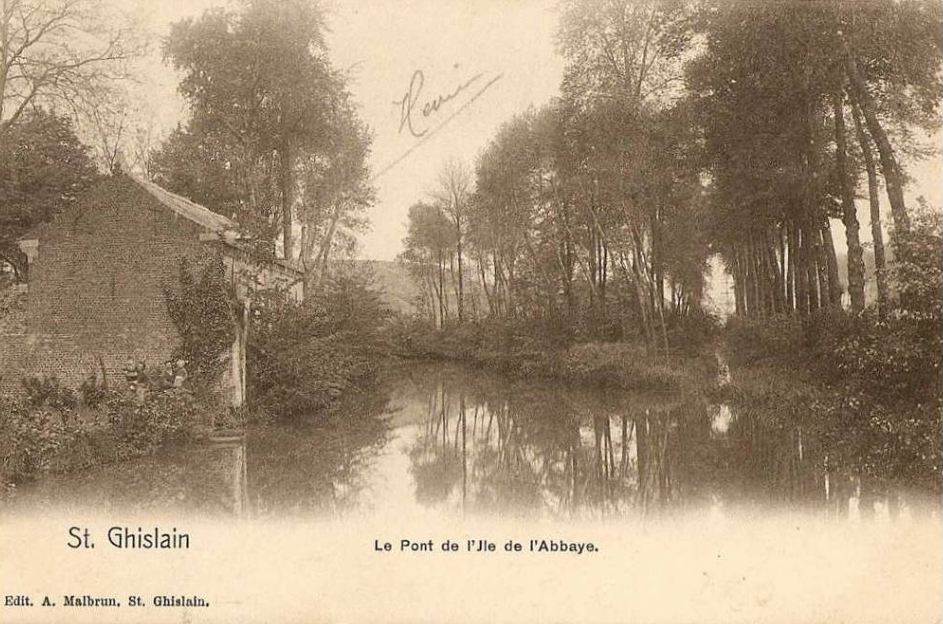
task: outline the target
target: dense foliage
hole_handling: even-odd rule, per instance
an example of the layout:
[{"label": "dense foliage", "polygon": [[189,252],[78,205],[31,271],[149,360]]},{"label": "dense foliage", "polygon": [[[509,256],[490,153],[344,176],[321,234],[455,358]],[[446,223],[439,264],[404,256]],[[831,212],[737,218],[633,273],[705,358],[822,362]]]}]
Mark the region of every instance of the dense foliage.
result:
[{"label": "dense foliage", "polygon": [[[709,2],[700,30],[706,38],[705,52],[687,66],[686,78],[698,124],[702,128],[706,172],[710,176],[711,238],[734,279],[737,314],[759,316],[791,310],[801,314],[842,305],[844,291],[853,311],[864,309],[866,276],[855,196],[865,176],[876,267],[877,304],[889,306],[892,295],[882,273],[886,270],[879,176],[883,179],[893,224],[892,236],[907,236],[913,208],[905,203],[905,164],[922,153],[915,131],[936,129],[943,84],[940,75],[943,15],[936,2],[883,0],[863,3],[820,2],[748,3]],[[847,283],[843,283],[832,233],[832,219],[840,219],[845,232]]]},{"label": "dense foliage", "polygon": [[[477,292],[478,315],[499,318],[562,316],[588,329],[592,338],[638,338],[663,347],[669,330],[682,324],[702,306],[708,256],[719,253],[733,279],[737,315],[808,314],[823,308],[865,309],[867,279],[856,199],[866,180],[875,263],[876,302],[882,310],[893,306],[892,270],[883,240],[881,181],[885,189],[893,223],[892,238],[908,236],[914,208],[905,200],[906,166],[928,152],[917,133],[939,128],[943,16],[938,3],[922,0],[865,2],[750,2],[651,0],[572,0],[562,3],[557,45],[566,62],[560,97],[540,109],[523,112],[504,124],[476,160],[474,182],[463,201],[436,191],[412,208],[403,258],[423,287],[423,312],[441,328],[451,311],[460,320],[462,290]],[[845,232],[844,255],[832,233],[839,220]]]},{"label": "dense foliage", "polygon": [[10,265],[20,279],[25,279],[26,259],[17,246],[17,240],[32,229],[51,220],[55,215],[74,203],[79,195],[97,181],[98,174],[86,147],[79,142],[69,120],[39,110],[24,114],[14,123],[0,131],[0,261]]},{"label": "dense foliage", "polygon": [[[907,168],[933,151],[918,138],[939,131],[943,83],[943,9],[931,0],[732,2],[724,0],[564,0],[557,43],[566,63],[559,97],[539,109],[522,112],[502,126],[475,162],[474,183],[459,215],[453,199],[433,192],[411,208],[403,260],[422,287],[421,313],[443,331],[410,339],[411,352],[481,361],[515,370],[565,371],[560,354],[590,354],[594,361],[576,365],[599,378],[646,374],[618,363],[622,351],[649,363],[687,346],[692,354],[711,342],[711,315],[703,313],[707,258],[718,255],[732,280],[731,318],[725,337],[735,376],[729,392],[743,409],[759,402],[777,408],[783,427],[814,427],[829,441],[830,459],[854,472],[935,485],[940,483],[941,266],[940,214],[907,197]],[[866,265],[858,199],[867,200],[875,269]],[[623,345],[600,345],[602,339],[647,343],[648,353]],[[463,290],[481,305],[466,306],[464,324],[458,297]]]},{"label": "dense foliage", "polygon": [[322,290],[299,304],[283,291],[275,290],[257,293],[250,325],[247,362],[248,398],[255,414],[264,417],[286,420],[323,417],[328,409],[343,395],[363,389],[373,381],[383,362],[383,355],[389,351],[385,322],[389,315],[376,292],[369,287],[365,277],[354,275],[333,276],[324,283]]},{"label": "dense foliage", "polygon": [[125,393],[106,392],[90,405],[52,381],[30,384],[43,391],[31,393],[27,399],[17,400],[7,396],[0,396],[0,489],[36,478],[45,473],[66,472],[124,460],[132,457],[151,453],[166,444],[184,441],[192,437],[201,424],[205,408],[190,397],[171,392],[150,393],[143,402]]},{"label": "dense foliage", "polygon": [[[183,75],[179,91],[187,98],[192,114],[187,123],[177,128],[152,155],[150,170],[157,182],[237,221],[254,238],[260,253],[274,255],[276,240],[280,240],[285,257],[298,260],[306,274],[306,286],[315,290],[326,274],[328,258],[352,243],[352,235],[364,226],[363,211],[374,200],[366,164],[372,139],[347,89],[347,76],[332,67],[324,39],[324,16],[317,4],[300,0],[242,0],[227,7],[207,10],[198,18],[175,23],[164,45],[165,58]],[[300,240],[295,240],[294,226],[302,224]]]},{"label": "dense foliage", "polygon": [[943,387],[939,381],[943,365],[943,297],[940,282],[943,263],[943,234],[939,214],[915,213],[911,230],[894,244],[898,259],[896,280],[901,294],[899,307],[884,316],[873,308],[862,314],[820,313],[805,321],[787,315],[763,320],[735,320],[728,324],[727,343],[734,367],[734,393],[739,402],[747,404],[762,401],[814,416],[806,421],[827,436],[838,455],[832,458],[851,471],[940,490],[943,461],[940,434],[943,411]]},{"label": "dense foliage", "polygon": [[221,369],[225,362],[224,356],[235,338],[234,294],[226,277],[224,264],[220,257],[206,256],[193,263],[184,257],[180,260],[178,288],[167,289],[165,296],[168,313],[182,339],[177,355],[188,362],[188,367],[192,372],[211,380]]},{"label": "dense foliage", "polygon": [[711,357],[703,357],[704,347],[716,334],[715,325],[697,330],[692,324],[687,332],[689,351],[675,349],[666,357],[663,353],[654,358],[644,344],[626,342],[576,341],[572,328],[565,319],[487,319],[475,321],[433,332],[420,320],[403,321],[394,326],[393,333],[398,351],[411,358],[458,361],[523,379],[552,379],[559,382],[637,391],[694,391],[707,385],[713,380],[714,362]]}]

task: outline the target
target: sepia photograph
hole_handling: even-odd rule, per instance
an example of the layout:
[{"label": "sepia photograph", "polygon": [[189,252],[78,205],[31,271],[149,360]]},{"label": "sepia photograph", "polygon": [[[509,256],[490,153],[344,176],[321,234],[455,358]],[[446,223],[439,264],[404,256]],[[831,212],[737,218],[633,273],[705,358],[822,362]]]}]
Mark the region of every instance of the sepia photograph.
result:
[{"label": "sepia photograph", "polygon": [[0,622],[35,624],[345,623],[938,624],[943,620],[943,6],[942,0],[0,0]]}]

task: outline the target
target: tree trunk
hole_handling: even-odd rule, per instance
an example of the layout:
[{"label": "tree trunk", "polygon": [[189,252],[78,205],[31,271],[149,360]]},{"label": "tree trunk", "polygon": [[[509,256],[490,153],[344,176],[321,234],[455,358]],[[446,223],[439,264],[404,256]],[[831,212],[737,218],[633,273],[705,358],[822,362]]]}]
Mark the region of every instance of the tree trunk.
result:
[{"label": "tree trunk", "polygon": [[482,288],[484,292],[489,308],[490,315],[495,318],[496,312],[494,297],[487,284],[486,272],[485,271],[482,254],[478,252],[477,259],[480,279],[482,284]]},{"label": "tree trunk", "polygon": [[795,293],[797,268],[797,261],[798,241],[795,224],[787,224],[786,237],[788,242],[786,248],[788,259],[786,267],[786,308],[790,311],[794,311],[798,309],[797,297]]},{"label": "tree trunk", "polygon": [[874,104],[866,85],[858,69],[857,63],[847,43],[843,40],[845,70],[850,82],[851,89],[849,91],[864,116],[867,127],[878,149],[881,165],[896,231],[905,233],[910,231],[910,223],[903,195],[903,182],[900,167],[886,133],[878,120]]},{"label": "tree trunk", "polygon": [[456,277],[455,266],[455,259],[454,255],[450,253],[449,256],[449,277],[452,282],[453,293],[458,301],[458,285]]},{"label": "tree trunk", "polygon": [[572,238],[569,225],[569,213],[566,202],[562,202],[563,233],[563,253],[562,272],[563,286],[565,295],[567,314],[572,318],[575,305],[573,289],[573,284],[574,262],[573,258],[574,252]]},{"label": "tree trunk", "polygon": [[595,229],[592,225],[588,225],[589,243],[588,256],[590,280],[589,299],[589,309],[591,314],[595,314],[596,307],[597,275],[597,267],[596,234]]},{"label": "tree trunk", "polygon": [[862,123],[858,109],[852,101],[852,115],[854,120],[858,142],[861,150],[867,174],[870,210],[871,230],[874,250],[875,270],[879,315],[883,317],[886,313],[888,300],[888,289],[886,281],[886,262],[880,205],[878,182],[876,168],[868,137]]},{"label": "tree trunk", "polygon": [[[506,288],[503,287],[503,275],[500,269],[500,264],[497,251],[493,249],[492,254],[492,261],[494,280],[494,290],[496,311],[499,316],[501,315],[502,298],[504,299],[505,305],[504,307],[506,316],[507,307],[506,304]],[[502,296],[502,291],[505,294]]]},{"label": "tree trunk", "polygon": [[754,241],[751,233],[747,248],[746,257],[752,282],[753,304],[753,315],[758,317],[763,316],[764,312],[761,281],[762,275],[758,272],[756,258]]},{"label": "tree trunk", "polygon": [[799,310],[802,315],[808,315],[814,308],[816,281],[811,279],[812,273],[811,267],[814,263],[814,249],[812,240],[806,227],[800,227],[799,231],[798,276],[797,290]]},{"label": "tree trunk", "polygon": [[825,245],[822,229],[814,224],[810,226],[811,235],[815,249],[815,254],[812,265],[813,271],[813,276],[809,279],[816,279],[817,290],[811,289],[816,296],[814,303],[815,308],[830,307],[829,292],[828,254]]},{"label": "tree trunk", "polygon": [[756,304],[754,278],[749,261],[748,248],[745,244],[740,244],[737,249],[738,263],[741,268],[743,279],[743,292],[745,314],[749,317],[756,315]]},{"label": "tree trunk", "polygon": [[455,218],[456,236],[457,270],[458,274],[457,297],[457,317],[459,322],[462,322],[464,318],[464,294],[463,271],[463,246],[461,226],[461,211],[457,209]]},{"label": "tree trunk", "polygon": [[825,257],[828,282],[828,294],[830,306],[840,307],[843,290],[839,275],[838,265],[835,247],[830,227],[830,219],[825,215],[821,228],[821,234],[824,247],[823,249]]},{"label": "tree trunk", "polygon": [[777,259],[773,233],[768,233],[765,247],[766,255],[765,259],[767,268],[767,272],[771,275],[772,281],[772,289],[771,304],[772,312],[777,313],[785,312],[784,291],[783,283],[784,277],[780,261]]},{"label": "tree trunk", "polygon": [[600,258],[600,292],[601,312],[603,323],[607,318],[607,300],[606,291],[608,279],[608,248],[607,244],[604,240],[600,242],[601,257]]},{"label": "tree trunk", "polygon": [[444,262],[441,250],[438,253],[438,270],[439,290],[438,288],[439,296],[439,317],[440,321],[439,326],[440,330],[444,327],[445,313],[446,313],[445,306],[444,272]]},{"label": "tree trunk", "polygon": [[809,313],[809,303],[811,299],[809,295],[809,250],[807,249],[809,244],[806,239],[805,232],[802,228],[797,228],[796,233],[796,308],[802,317]]},{"label": "tree trunk", "polygon": [[758,242],[752,233],[750,236],[750,246],[749,259],[755,279],[757,304],[757,311],[759,316],[766,316],[769,311],[768,280],[762,260],[761,255],[761,250],[762,242]]},{"label": "tree trunk", "polygon": [[859,312],[865,308],[864,275],[863,255],[859,235],[859,223],[857,218],[853,186],[848,175],[846,159],[847,145],[842,92],[838,91],[833,96],[833,111],[835,130],[836,152],[836,173],[838,178],[842,206],[843,222],[846,230],[848,281],[848,287],[852,311]]},{"label": "tree trunk", "polygon": [[293,238],[292,227],[293,223],[292,210],[292,204],[294,196],[293,189],[292,162],[291,148],[287,141],[280,151],[280,165],[279,178],[283,243],[283,257],[289,260],[293,259]]},{"label": "tree trunk", "polygon": [[[655,346],[655,339],[653,325],[650,312],[649,301],[647,290],[644,286],[645,282],[644,270],[641,260],[641,252],[636,246],[633,250],[634,256],[634,260],[632,264],[633,276],[632,282],[635,287],[636,294],[642,319],[643,329],[649,345]],[[622,263],[627,274],[626,260],[624,257]]]},{"label": "tree trunk", "polygon": [[774,234],[778,248],[779,269],[781,290],[781,295],[783,302],[782,312],[790,312],[792,307],[790,293],[791,289],[788,282],[787,245],[787,231],[784,224],[776,228]]},{"label": "tree trunk", "polygon": [[743,278],[742,271],[739,264],[735,247],[731,252],[732,258],[732,273],[734,284],[735,312],[736,316],[745,316]]}]

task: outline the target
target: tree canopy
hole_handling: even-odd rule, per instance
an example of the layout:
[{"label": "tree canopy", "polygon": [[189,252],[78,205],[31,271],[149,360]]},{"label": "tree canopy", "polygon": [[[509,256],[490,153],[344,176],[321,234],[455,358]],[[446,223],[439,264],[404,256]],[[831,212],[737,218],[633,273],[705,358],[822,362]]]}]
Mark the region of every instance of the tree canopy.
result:
[{"label": "tree canopy", "polygon": [[10,265],[21,279],[25,277],[26,259],[17,246],[17,240],[39,225],[50,221],[55,215],[74,203],[82,192],[96,182],[99,175],[86,147],[80,143],[68,119],[37,109],[21,115],[16,122],[7,128],[0,143],[0,260]]},{"label": "tree canopy", "polygon": [[164,47],[165,57],[185,74],[179,88],[191,105],[192,117],[153,154],[154,179],[175,191],[185,193],[216,211],[235,217],[251,231],[267,254],[275,253],[276,232],[284,257],[300,262],[314,283],[323,271],[332,248],[349,232],[363,226],[358,214],[373,200],[366,163],[372,135],[360,120],[342,74],[331,67],[324,41],[323,13],[315,4],[303,1],[243,0],[233,9],[210,9],[199,18],[176,23]]}]

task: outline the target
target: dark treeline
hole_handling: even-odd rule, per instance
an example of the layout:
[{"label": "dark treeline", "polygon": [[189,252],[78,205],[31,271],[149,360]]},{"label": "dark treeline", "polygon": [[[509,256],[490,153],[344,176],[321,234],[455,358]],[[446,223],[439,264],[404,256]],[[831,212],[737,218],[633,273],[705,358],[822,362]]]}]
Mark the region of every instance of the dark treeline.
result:
[{"label": "dark treeline", "polygon": [[[688,77],[712,181],[712,239],[734,278],[737,313],[752,316],[791,311],[802,313],[840,305],[846,290],[852,311],[865,308],[865,270],[855,198],[864,179],[866,183],[877,277],[876,301],[883,310],[891,306],[882,220],[880,182],[884,183],[894,236],[907,237],[912,225],[902,189],[906,180],[901,159],[917,154],[913,131],[936,129],[940,95],[940,11],[937,3],[912,2],[737,4],[736,8],[712,12],[706,24],[706,54],[689,65]],[[847,252],[847,284],[841,281],[831,220],[842,222]]]},{"label": "dark treeline", "polygon": [[236,0],[174,23],[160,47],[165,62],[180,73],[179,93],[187,100],[188,116],[162,141],[156,124],[119,95],[141,78],[131,64],[151,43],[115,15],[107,15],[95,0],[17,0],[0,12],[0,268],[10,267],[18,281],[25,281],[26,261],[14,242],[20,235],[62,211],[97,180],[95,173],[134,172],[237,222],[257,253],[270,258],[277,254],[296,262],[305,272],[305,288],[314,293],[329,279],[331,261],[350,254],[367,222],[364,214],[375,198],[367,167],[373,135],[361,118],[349,87],[349,74],[334,67],[324,35],[327,27],[324,9],[307,0]]},{"label": "dark treeline", "polygon": [[[718,253],[733,280],[736,314],[758,318],[778,313],[803,315],[846,306],[861,312],[869,303],[856,197],[868,197],[875,263],[876,305],[884,313],[900,305],[891,263],[916,226],[905,197],[906,165],[924,154],[917,135],[937,129],[941,94],[941,12],[938,3],[923,1],[720,2],[715,0],[571,0],[563,3],[557,44],[567,63],[559,98],[508,120],[479,157],[473,173],[453,162],[444,168],[435,193],[411,208],[403,258],[423,286],[423,307],[435,324],[471,318],[563,318],[601,338],[637,336],[660,346],[671,327],[701,316],[709,257]],[[882,204],[890,207],[891,223],[882,223]],[[844,245],[834,239],[833,231],[844,231]],[[884,231],[892,233],[886,249]]]}]

